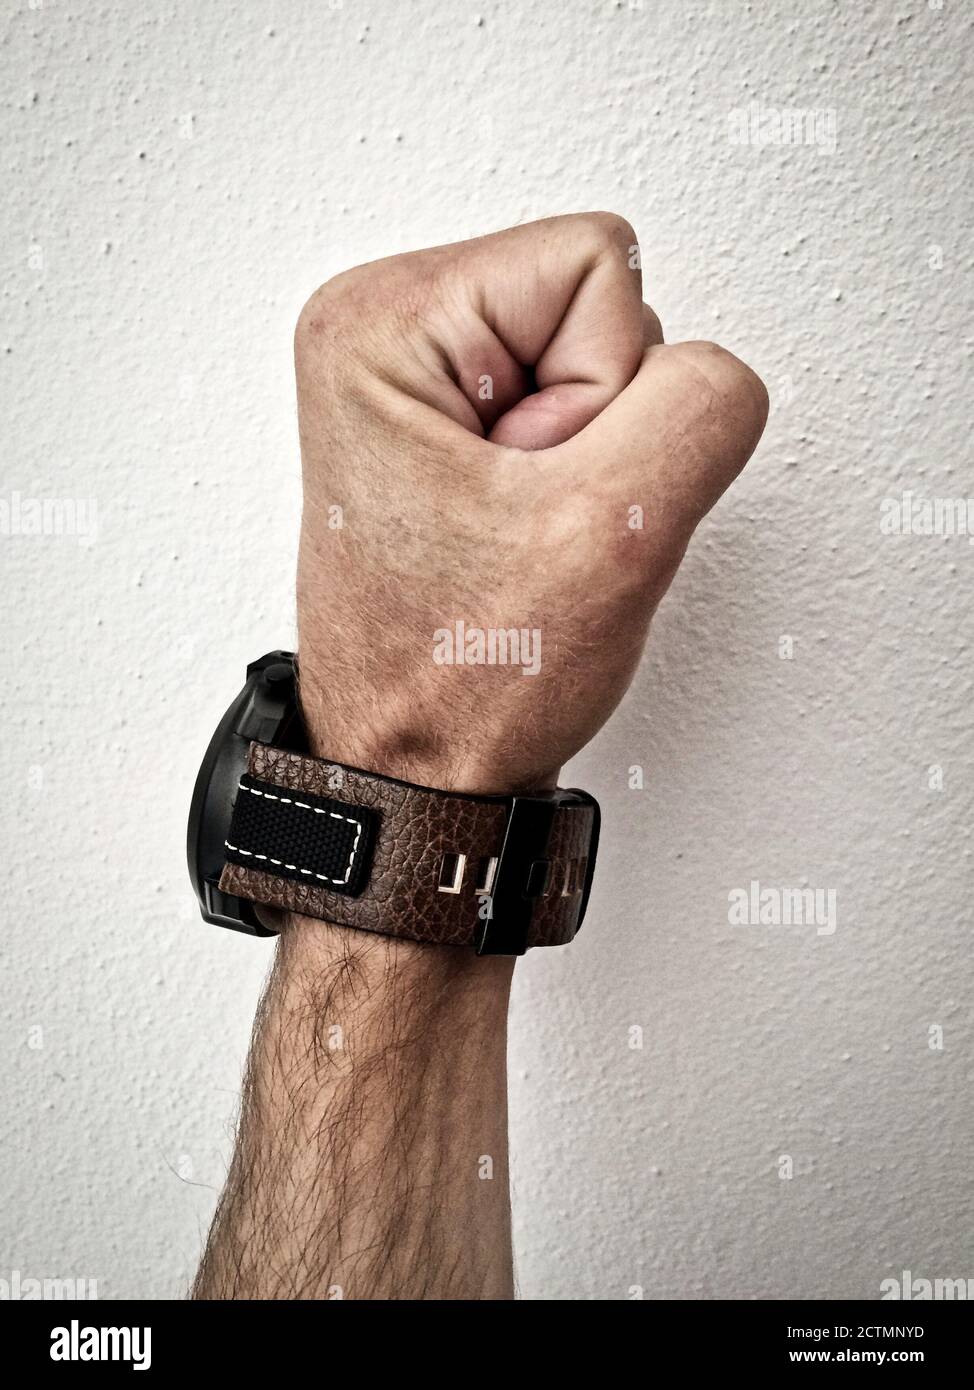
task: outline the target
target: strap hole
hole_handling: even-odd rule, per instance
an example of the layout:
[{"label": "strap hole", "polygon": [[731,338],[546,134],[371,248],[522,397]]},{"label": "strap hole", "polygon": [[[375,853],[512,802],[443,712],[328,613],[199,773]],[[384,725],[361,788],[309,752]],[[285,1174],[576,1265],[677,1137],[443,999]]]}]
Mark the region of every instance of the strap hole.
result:
[{"label": "strap hole", "polygon": [[457,853],[444,853],[441,858],[438,875],[438,891],[448,893],[456,894],[460,892],[464,876],[466,861],[466,855]]},{"label": "strap hole", "polygon": [[479,860],[475,889],[474,890],[475,895],[490,895],[493,889],[499,859],[496,856]]}]

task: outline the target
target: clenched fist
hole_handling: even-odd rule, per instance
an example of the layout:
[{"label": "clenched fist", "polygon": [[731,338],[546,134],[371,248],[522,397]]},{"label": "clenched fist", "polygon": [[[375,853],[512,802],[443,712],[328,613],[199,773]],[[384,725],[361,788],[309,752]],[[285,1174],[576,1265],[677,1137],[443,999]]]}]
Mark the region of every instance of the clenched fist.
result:
[{"label": "clenched fist", "polygon": [[619,216],[595,213],[548,219],[464,243],[393,257],[343,273],[314,293],[301,314],[296,333],[296,362],[305,501],[298,578],[299,650],[302,700],[314,755],[427,785],[485,794],[554,786],[560,767],[594,735],[621,699],[635,671],[653,614],[697,524],[745,464],[761,434],[769,407],[762,381],[733,355],[705,341],[664,345],[659,320],[643,302],[635,233]]}]

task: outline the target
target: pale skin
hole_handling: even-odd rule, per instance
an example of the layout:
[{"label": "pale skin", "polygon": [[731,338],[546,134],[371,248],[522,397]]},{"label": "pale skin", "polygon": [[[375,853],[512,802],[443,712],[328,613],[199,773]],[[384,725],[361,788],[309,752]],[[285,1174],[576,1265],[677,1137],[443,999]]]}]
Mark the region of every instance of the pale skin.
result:
[{"label": "pale skin", "polygon": [[[298,576],[299,652],[302,702],[314,755],[434,787],[493,794],[555,785],[562,765],[593,737],[621,699],[638,664],[652,618],[697,525],[746,463],[765,426],[768,397],[758,377],[733,355],[708,342],[664,345],[659,320],[643,302],[636,234],[619,216],[598,213],[548,219],[493,235],[362,266],[328,282],[304,306],[295,338],[305,502]],[[235,1156],[193,1292],[199,1298],[509,1299],[514,1296],[507,1169],[506,1021],[513,960],[480,958],[461,948],[420,945],[295,917],[287,921],[255,1028]],[[530,678],[510,666],[436,664],[432,634],[459,619],[471,626],[541,630],[541,668]]]}]

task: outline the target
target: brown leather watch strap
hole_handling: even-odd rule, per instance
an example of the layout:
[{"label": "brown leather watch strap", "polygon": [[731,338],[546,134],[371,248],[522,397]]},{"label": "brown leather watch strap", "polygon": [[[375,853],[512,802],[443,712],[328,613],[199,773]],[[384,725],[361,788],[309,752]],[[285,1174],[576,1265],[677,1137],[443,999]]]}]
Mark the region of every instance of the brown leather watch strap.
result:
[{"label": "brown leather watch strap", "polygon": [[[512,860],[504,845],[511,824],[512,798],[471,796],[423,788],[255,742],[250,747],[247,778],[237,794],[304,808],[300,821],[312,823],[313,833],[348,837],[335,852],[345,871],[323,874],[296,862],[300,854],[275,858],[255,853],[255,846],[228,840],[228,859],[218,885],[224,893],[345,926],[437,944],[475,945],[484,929],[485,900],[501,899],[500,864]],[[559,793],[544,843],[515,893],[528,895],[522,948],[566,943],[574,937],[583,914],[597,840],[599,807],[583,793]],[[505,891],[510,901],[510,875],[505,872]],[[542,807],[551,794],[539,794]]]}]

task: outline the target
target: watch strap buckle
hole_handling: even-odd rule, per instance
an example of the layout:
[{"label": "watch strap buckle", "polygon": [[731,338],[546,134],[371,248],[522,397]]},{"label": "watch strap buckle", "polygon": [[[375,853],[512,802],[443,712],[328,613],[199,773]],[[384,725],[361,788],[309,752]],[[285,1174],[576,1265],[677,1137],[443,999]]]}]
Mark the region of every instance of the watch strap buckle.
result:
[{"label": "watch strap buckle", "polygon": [[[538,902],[552,892],[577,897],[577,911],[566,938],[571,940],[581,925],[590,895],[600,827],[600,810],[595,798],[578,789],[557,789],[550,792],[512,797],[503,843],[490,894],[483,896],[475,939],[476,955],[522,955],[528,949],[533,918]],[[563,885],[551,883],[552,864],[547,852],[556,816],[592,810],[592,825],[581,882],[575,882],[569,877],[573,872],[572,864],[566,865]]]}]

